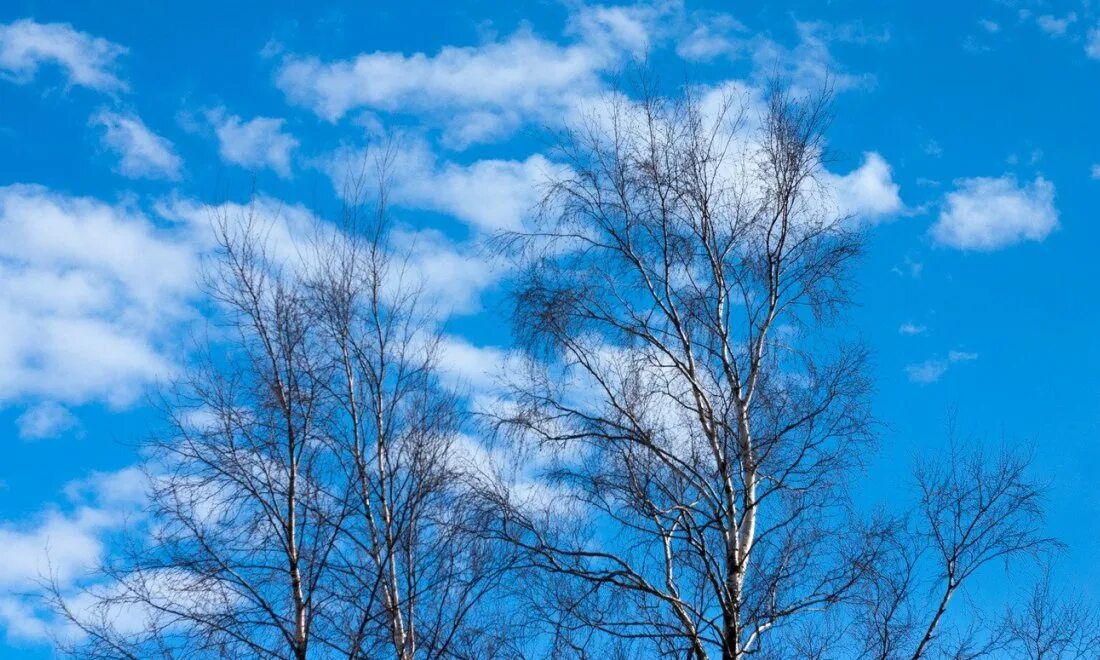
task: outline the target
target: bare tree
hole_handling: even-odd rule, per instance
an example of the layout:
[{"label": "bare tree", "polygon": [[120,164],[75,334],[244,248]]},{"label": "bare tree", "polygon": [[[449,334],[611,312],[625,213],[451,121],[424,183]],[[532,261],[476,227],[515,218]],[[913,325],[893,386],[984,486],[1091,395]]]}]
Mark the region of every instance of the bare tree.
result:
[{"label": "bare tree", "polygon": [[464,396],[441,384],[442,329],[410,263],[391,243],[386,194],[392,149],[349,181],[348,199],[377,190],[376,207],[350,203],[339,223],[316,226],[309,240],[281,235],[252,207],[215,216],[217,250],[207,281],[211,314],[225,322],[204,346],[206,355],[165,397],[168,428],[147,446],[150,508],[96,578],[78,594],[52,586],[52,603],[75,630],[66,649],[82,657],[459,658],[512,657],[868,658],[1087,657],[1097,642],[1098,617],[1080,603],[1061,604],[1042,580],[1026,606],[993,623],[979,610],[955,614],[974,577],[994,563],[1035,555],[1056,544],[1042,533],[1041,493],[1019,453],[953,449],[922,462],[915,473],[920,503],[906,515],[871,515],[851,501],[851,481],[872,441],[864,350],[833,323],[849,302],[847,272],[862,246],[852,219],[841,216],[823,170],[829,94],[797,99],[777,83],[761,97],[687,92],[672,101],[643,88],[638,102],[617,94],[562,136],[547,195],[531,230],[501,236],[499,245],[522,263],[512,293],[515,333],[525,358],[507,374],[502,398],[482,413],[500,446],[473,441]]},{"label": "bare tree", "polygon": [[921,534],[927,540],[937,562],[941,591],[913,654],[914,659],[925,656],[953,596],[974,573],[989,563],[1026,553],[1037,553],[1054,542],[1042,535],[1041,490],[1027,478],[1028,461],[1009,450],[990,457],[980,447],[964,454],[954,448],[946,460],[927,461],[918,468],[917,479],[921,492],[920,514],[923,518]]},{"label": "bare tree", "polygon": [[860,250],[859,237],[829,203],[820,181],[829,96],[795,99],[777,84],[768,92],[758,116],[729,97],[665,99],[645,91],[637,104],[616,98],[564,135],[557,153],[571,173],[552,182],[538,224],[528,233],[505,235],[503,245],[524,255],[528,267],[514,291],[516,334],[531,356],[527,377],[512,379],[509,406],[493,416],[498,430],[556,452],[541,476],[555,490],[553,511],[532,510],[499,494],[506,512],[495,532],[526,550],[544,571],[571,583],[575,598],[554,622],[554,629],[593,630],[630,644],[635,653],[740,658],[753,653],[783,653],[782,631],[851,597],[882,542],[852,522],[844,483],[870,437],[863,350],[858,345],[827,341],[819,330],[847,303],[846,268]]},{"label": "bare tree", "polygon": [[[1008,449],[990,453],[977,442],[964,450],[952,436],[950,451],[920,461],[915,473],[920,499],[912,519],[899,522],[892,537],[892,544],[873,571],[873,576],[859,601],[855,630],[865,657],[919,659],[934,655],[959,658],[975,658],[1006,651],[1007,631],[979,607],[968,608],[955,618],[960,624],[944,632],[951,604],[978,572],[991,564],[1024,556],[1035,558],[1058,543],[1042,534],[1041,488],[1027,475],[1029,461],[1020,452]],[[1026,636],[1023,620],[1015,616],[1008,627],[1014,637]],[[1041,625],[1030,632],[1043,636]]]},{"label": "bare tree", "polygon": [[87,636],[88,643],[76,649],[80,655],[95,657],[162,657],[209,655],[304,659],[321,639],[330,639],[322,614],[335,578],[333,559],[346,504],[328,489],[325,476],[332,464],[323,433],[327,406],[323,392],[332,370],[322,355],[308,310],[308,292],[266,248],[263,223],[252,206],[239,218],[227,212],[213,218],[220,253],[206,280],[211,300],[221,312],[230,346],[226,352],[213,351],[165,397],[168,431],[149,442],[149,525],[138,528],[125,553],[113,556],[104,571],[105,582],[84,594],[86,612],[76,610],[58,595],[66,614]]},{"label": "bare tree", "polygon": [[293,245],[279,244],[279,230],[252,207],[239,214],[227,210],[214,217],[218,248],[206,282],[215,314],[228,323],[205,347],[210,355],[165,397],[170,429],[149,444],[150,505],[147,518],[129,538],[129,552],[114,554],[95,584],[77,595],[53,591],[54,604],[80,632],[70,650],[83,657],[393,657],[398,659],[491,656],[509,653],[519,629],[510,625],[503,584],[516,553],[472,534],[485,510],[470,497],[464,476],[469,462],[458,443],[465,424],[460,398],[438,381],[439,327],[405,262],[388,241],[385,161],[378,163],[378,204],[370,213],[351,203],[338,226],[322,225]]},{"label": "bare tree", "polygon": [[1082,660],[1095,657],[1100,645],[1100,617],[1092,603],[1087,602],[1082,596],[1070,597],[1056,593],[1051,583],[1050,568],[1046,567],[1033,589],[1017,611],[1010,611],[1005,620],[1005,631],[1009,639],[1008,648],[1019,657],[1029,660]]},{"label": "bare tree", "polygon": [[344,493],[351,514],[342,521],[340,611],[346,616],[355,657],[393,656],[401,659],[493,656],[512,642],[500,593],[493,594],[514,562],[514,551],[469,533],[480,526],[483,510],[474,506],[466,487],[464,449],[457,444],[465,419],[458,396],[439,385],[440,332],[415,274],[387,242],[386,194],[389,150],[375,169],[380,199],[373,218],[348,217],[343,232],[324,245],[312,284],[313,316],[335,367],[329,393],[335,405],[327,435],[341,464]]}]

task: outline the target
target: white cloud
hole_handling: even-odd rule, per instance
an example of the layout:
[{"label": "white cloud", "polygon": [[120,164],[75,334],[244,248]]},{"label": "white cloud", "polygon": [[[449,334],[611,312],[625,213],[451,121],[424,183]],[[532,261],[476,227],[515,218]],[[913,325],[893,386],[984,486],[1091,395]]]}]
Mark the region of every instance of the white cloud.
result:
[{"label": "white cloud", "polygon": [[1075,12],[1071,12],[1065,16],[1060,18],[1050,15],[1041,15],[1036,18],[1036,22],[1042,31],[1053,36],[1061,36],[1065,34],[1069,26],[1075,22],[1077,18]]},{"label": "white cloud", "polygon": [[899,185],[892,180],[892,168],[883,157],[875,152],[864,153],[863,162],[858,168],[844,175],[838,175],[827,172],[823,173],[824,181],[834,197],[840,213],[864,222],[880,220],[903,210],[903,205],[899,195]]},{"label": "white cloud", "polygon": [[468,165],[432,163],[424,170],[400,174],[395,193],[408,204],[451,214],[481,230],[489,232],[502,229],[513,230],[521,227],[524,218],[533,212],[541,197],[540,185],[555,168],[542,155],[534,155],[522,161],[496,160],[481,160]]},{"label": "white cloud", "polygon": [[[521,227],[524,219],[535,209],[543,194],[541,187],[548,177],[561,173],[561,168],[540,155],[533,155],[522,161],[489,159],[463,164],[440,161],[423,141],[411,140],[397,147],[390,165],[392,177],[391,198],[396,205],[448,214],[478,230],[489,233],[499,230],[513,230]],[[348,190],[347,176],[357,176],[360,169],[355,163],[375,163],[380,157],[372,147],[365,154],[350,149],[331,154],[322,165],[339,193]]]},{"label": "white cloud", "polygon": [[1086,39],[1086,54],[1091,58],[1096,59],[1100,59],[1100,22],[1096,26],[1088,31]]},{"label": "white cloud", "polygon": [[27,409],[16,421],[20,438],[31,440],[43,439],[56,437],[64,433],[79,428],[79,423],[75,416],[65,407],[53,401],[44,401]]},{"label": "white cloud", "polygon": [[952,365],[960,362],[973,361],[979,357],[976,353],[951,350],[946,358],[932,358],[923,362],[906,366],[906,372],[910,382],[925,385],[938,381]]},{"label": "white cloud", "polygon": [[921,384],[928,384],[939,380],[946,371],[948,367],[948,362],[939,359],[935,359],[916,364],[909,365],[905,368],[910,382]]},{"label": "white cloud", "polygon": [[814,91],[827,81],[835,91],[868,85],[873,81],[873,76],[846,74],[830,52],[830,44],[837,42],[856,44],[883,43],[891,38],[886,30],[873,30],[859,22],[835,24],[821,21],[795,22],[798,42],[792,47],[788,47],[762,34],[751,34],[745,26],[728,14],[700,12],[691,16],[677,43],[676,51],[679,56],[688,61],[708,62],[721,57],[732,59],[750,57],[753,63],[753,77],[758,80],[767,80],[778,72],[786,76],[800,92]]},{"label": "white cloud", "polygon": [[1095,180],[1100,180],[1100,164],[1093,164],[1091,168],[1091,178]]},{"label": "white cloud", "polygon": [[676,47],[677,54],[684,60],[706,62],[722,56],[735,57],[747,48],[748,43],[744,33],[748,30],[745,26],[727,14],[700,15],[696,25],[689,30],[679,41]]},{"label": "white cloud", "polygon": [[54,64],[64,70],[69,85],[78,85],[101,91],[118,91],[126,89],[126,84],[115,75],[116,59],[127,52],[126,48],[110,41],[75,30],[71,25],[57,23],[41,24],[29,19],[23,19],[7,24],[0,24],[0,76],[19,83],[31,82],[43,64]]},{"label": "white cloud", "polygon": [[103,110],[91,117],[90,124],[104,128],[101,140],[103,146],[120,157],[119,173],[130,178],[165,179],[174,180],[179,178],[182,165],[182,161],[174,151],[172,143],[151,131],[137,115],[116,113]]},{"label": "white cloud", "polygon": [[8,559],[0,565],[0,587],[7,591],[35,588],[37,581],[53,572],[61,579],[69,579],[83,569],[90,568],[102,552],[102,545],[98,537],[99,532],[115,523],[112,517],[99,509],[82,507],[69,514],[56,511],[47,512],[29,526],[5,524],[0,526],[0,547],[4,548]]},{"label": "white cloud", "polygon": [[487,396],[499,384],[499,380],[508,364],[517,359],[517,355],[505,349],[491,346],[477,346],[463,338],[451,335],[442,338],[440,366],[445,383],[455,389],[462,390],[468,388],[476,394]]},{"label": "white cloud", "polygon": [[189,228],[159,229],[137,210],[88,198],[68,197],[31,184],[0,187],[0,313],[0,401],[40,397],[63,403],[101,401],[124,406],[134,399],[143,386],[173,371],[165,344],[176,324],[189,313],[185,303],[194,292],[198,254]]},{"label": "white cloud", "polygon": [[[428,229],[416,230],[399,226],[389,234],[390,246],[396,258],[393,263],[400,263],[407,284],[419,287],[423,294],[426,311],[441,315],[473,313],[479,310],[481,292],[500,278],[502,265],[482,255],[475,245],[452,240],[439,231]],[[309,272],[324,255],[318,253],[317,246],[336,238],[336,226],[323,221],[303,206],[286,204],[272,198],[259,196],[249,204],[227,203],[211,208],[185,199],[159,205],[157,211],[163,216],[198,228],[206,242],[199,247],[204,251],[213,247],[213,236],[205,231],[211,216],[233,219],[251,216],[264,237],[266,257],[275,265],[285,269],[288,274]]]},{"label": "white cloud", "polygon": [[751,49],[755,77],[759,80],[768,79],[778,72],[787,77],[796,93],[814,93],[827,83],[835,92],[870,86],[874,81],[873,75],[845,73],[830,51],[830,44],[835,41],[854,43],[882,42],[888,40],[888,34],[875,35],[852,27],[837,26],[822,22],[795,22],[799,42],[791,49],[765,37],[754,37]]},{"label": "white cloud", "polygon": [[485,257],[473,245],[458,243],[450,240],[441,233],[433,230],[415,231],[395,231],[392,237],[393,248],[398,254],[407,255],[409,272],[418,278],[426,298],[425,302],[435,313],[444,318],[452,314],[468,314],[481,310],[481,295],[484,290],[498,281],[503,272],[503,266]]},{"label": "white cloud", "polygon": [[952,350],[948,354],[948,359],[950,362],[969,361],[975,360],[979,357],[977,353]]},{"label": "white cloud", "polygon": [[655,40],[669,33],[682,11],[682,3],[678,0],[656,0],[652,2],[632,5],[605,6],[597,5],[581,6],[580,10],[570,17],[567,34],[578,34],[582,42],[596,48],[605,53],[614,53],[625,51],[635,58],[643,57]]},{"label": "white cloud", "polygon": [[283,178],[289,178],[291,153],[299,146],[298,139],[283,131],[285,120],[271,117],[257,117],[245,122],[239,116],[227,114],[222,107],[207,112],[207,118],[214,127],[219,143],[219,153],[225,161],[248,168],[271,168]]},{"label": "white cloud", "polygon": [[45,610],[37,594],[42,579],[53,579],[62,589],[68,589],[101,561],[107,546],[105,537],[128,520],[140,515],[140,506],[145,501],[146,479],[139,469],[131,467],[113,473],[94,473],[90,477],[69,483],[64,489],[69,501],[65,507],[49,506],[29,520],[0,522],[0,547],[4,547],[6,560],[0,564],[0,623],[12,638],[36,641],[48,641],[50,635],[66,627]]},{"label": "white cloud", "polygon": [[[445,46],[437,54],[381,52],[367,53],[350,60],[325,63],[314,57],[287,57],[276,76],[276,84],[292,102],[308,107],[327,120],[336,121],[355,108],[442,114],[451,131],[469,130],[468,141],[511,129],[530,116],[547,117],[560,110],[568,97],[596,91],[600,86],[597,74],[616,61],[611,55],[586,44],[562,46],[538,37],[523,29],[504,40],[475,47]],[[466,123],[470,111],[483,127],[473,131]],[[489,126],[481,112],[492,117],[499,126]]]},{"label": "white cloud", "polygon": [[155,208],[159,216],[179,223],[189,231],[197,252],[205,253],[217,247],[217,237],[211,229],[212,222],[228,221],[230,231],[247,220],[264,242],[265,258],[270,260],[272,265],[293,270],[307,267],[313,255],[311,241],[331,239],[334,226],[325,224],[307,208],[298,204],[289,204],[266,195],[258,195],[243,203],[227,202],[214,206],[203,204],[190,199],[172,199],[158,203]]},{"label": "white cloud", "polygon": [[414,115],[422,125],[441,130],[444,145],[457,149],[507,136],[526,123],[559,124],[587,101],[605,95],[609,89],[607,75],[621,68],[631,59],[643,59],[652,46],[674,40],[679,56],[695,62],[722,57],[752,57],[754,77],[761,80],[779,71],[791,79],[798,91],[816,90],[827,80],[835,90],[867,85],[873,77],[844,73],[829,51],[831,42],[866,43],[887,41],[888,32],[870,30],[858,23],[796,22],[797,42],[790,48],[761,35],[742,35],[743,26],[728,14],[705,12],[686,15],[682,1],[666,0],[660,2],[613,6],[580,6],[568,19],[565,43],[543,38],[526,26],[507,36],[475,46],[445,46],[435,53],[375,51],[344,60],[326,61],[314,56],[284,55],[274,80],[291,102],[308,108],[333,123],[356,109]]},{"label": "white cloud", "polygon": [[435,53],[379,51],[361,54],[351,59],[327,62],[315,57],[287,55],[276,73],[276,85],[293,102],[334,123],[355,109],[413,113],[442,129],[445,143],[456,148],[503,137],[527,122],[556,123],[582,99],[600,92],[605,86],[601,76],[622,64],[629,57],[641,57],[662,27],[662,18],[680,10],[677,1],[614,7],[582,7],[570,20],[566,33],[574,38],[571,43],[562,44],[540,37],[525,26],[505,38],[474,46],[445,46]]},{"label": "white cloud", "polygon": [[917,261],[908,256],[905,256],[902,264],[896,265],[891,268],[892,272],[900,276],[908,276],[914,278],[919,278],[923,271],[924,266],[923,262]]},{"label": "white cloud", "polygon": [[927,331],[927,327],[924,325],[916,324],[912,322],[906,322],[899,326],[898,333],[904,335],[918,335],[923,334]]},{"label": "white cloud", "polygon": [[983,29],[990,33],[998,33],[1001,29],[1000,25],[996,22],[989,19],[981,19],[979,23]]},{"label": "white cloud", "polygon": [[1032,183],[1021,186],[1013,176],[1007,175],[999,178],[973,178],[956,181],[957,189],[946,195],[944,205],[937,221],[931,228],[931,234],[938,243],[958,249],[988,251],[1005,247],[1025,241],[1043,241],[1058,225],[1058,213],[1054,205],[1054,184],[1039,176]]}]

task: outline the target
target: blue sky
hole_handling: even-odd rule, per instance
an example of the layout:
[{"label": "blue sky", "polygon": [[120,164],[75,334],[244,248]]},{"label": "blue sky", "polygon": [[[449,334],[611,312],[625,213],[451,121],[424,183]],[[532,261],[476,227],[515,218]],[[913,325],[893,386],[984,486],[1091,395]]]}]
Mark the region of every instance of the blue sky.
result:
[{"label": "blue sky", "polygon": [[[950,409],[964,433],[1033,447],[1038,475],[1049,481],[1049,530],[1069,544],[1061,569],[1088,588],[1100,578],[1100,499],[1095,490],[1100,422],[1100,318],[1097,199],[1100,194],[1100,9],[1089,0],[893,3],[855,2],[594,4],[555,2],[270,3],[262,12],[241,3],[53,2],[10,0],[0,7],[0,435],[0,544],[11,556],[0,563],[0,657],[49,655],[43,642],[52,624],[30,597],[48,545],[52,566],[67,585],[109,550],[111,533],[137,509],[136,448],[158,419],[149,401],[158,383],[186,366],[189,338],[202,321],[196,278],[208,242],[203,204],[243,202],[255,186],[263,210],[280,211],[290,227],[337,212],[340,168],[384,135],[399,137],[402,149],[393,192],[400,239],[415,247],[415,262],[448,314],[448,369],[477,390],[510,348],[499,305],[506,269],[479,249],[480,239],[498,229],[518,226],[534,202],[547,162],[543,134],[610,89],[615,72],[643,56],[668,90],[686,78],[715,90],[736,83],[750,89],[777,70],[798,86],[813,87],[828,72],[836,90],[836,119],[828,134],[838,205],[868,227],[868,250],[856,273],[858,303],[843,330],[864,336],[874,354],[875,412],[883,424],[879,449],[864,479],[867,501],[897,501],[906,493],[905,467],[914,455],[942,451]],[[1004,588],[1004,574],[988,578],[989,589]]]}]

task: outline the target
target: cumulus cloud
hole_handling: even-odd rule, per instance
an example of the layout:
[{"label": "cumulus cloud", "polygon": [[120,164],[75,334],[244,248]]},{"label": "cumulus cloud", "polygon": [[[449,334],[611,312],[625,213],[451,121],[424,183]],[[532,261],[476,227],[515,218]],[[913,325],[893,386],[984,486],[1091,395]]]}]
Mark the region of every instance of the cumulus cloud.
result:
[{"label": "cumulus cloud", "polygon": [[271,168],[283,178],[289,178],[291,171],[291,154],[299,145],[298,139],[283,131],[285,120],[276,118],[258,117],[245,121],[236,115],[228,114],[223,107],[207,111],[207,118],[213,126],[219,142],[219,153],[226,162],[256,169]]},{"label": "cumulus cloud", "polygon": [[910,382],[922,385],[930,384],[939,380],[948,370],[951,366],[957,363],[976,360],[979,355],[975,353],[951,350],[945,358],[932,358],[919,363],[907,365],[905,369]]},{"label": "cumulus cloud", "polygon": [[1100,59],[1100,22],[1097,26],[1089,30],[1086,37],[1086,54],[1091,58],[1096,59]]},{"label": "cumulus cloud", "polygon": [[190,232],[183,228],[163,229],[132,208],[88,198],[65,196],[37,185],[0,186],[0,312],[0,401],[40,397],[62,403],[103,401],[116,406],[132,402],[143,386],[173,370],[165,345],[168,331],[187,314],[186,300],[193,294],[198,255]]},{"label": "cumulus cloud", "polygon": [[903,206],[899,193],[900,187],[892,179],[892,168],[882,156],[874,151],[864,154],[863,161],[858,168],[844,175],[839,175],[827,172],[823,173],[824,182],[834,197],[837,206],[841,214],[865,222],[872,222],[881,220],[902,210]]},{"label": "cumulus cloud", "polygon": [[512,230],[520,227],[525,216],[530,214],[541,198],[540,185],[555,168],[542,155],[533,155],[522,161],[489,159],[477,161],[467,165],[424,161],[424,169],[400,175],[396,191],[400,199],[404,199],[408,204],[447,213],[483,231]]},{"label": "cumulus cloud", "polygon": [[[26,437],[41,437],[61,431],[67,419],[61,406],[99,401],[118,408],[132,404],[144,388],[175,372],[179,365],[175,359],[186,324],[198,318],[194,305],[200,257],[213,247],[210,214],[239,218],[249,213],[266,224],[269,255],[280,263],[301,265],[311,254],[309,244],[326,227],[306,208],[260,197],[252,205],[226,204],[214,209],[184,199],[159,204],[157,214],[171,223],[163,227],[132,207],[56,193],[37,185],[0,186],[0,289],[0,403],[27,401],[45,406],[26,413],[21,423]],[[498,280],[502,271],[470,244],[453,241],[438,231],[402,229],[392,235],[393,250],[407,257],[407,270],[420,279],[427,297],[438,306],[440,315],[478,311],[482,292]]]},{"label": "cumulus cloud", "polygon": [[67,408],[53,401],[44,401],[27,409],[16,421],[20,439],[36,440],[56,437],[79,427],[79,421]]},{"label": "cumulus cloud", "polygon": [[678,0],[657,0],[652,2],[629,5],[606,6],[602,5],[583,5],[569,19],[566,33],[578,35],[581,41],[606,53],[615,54],[623,50],[636,58],[643,57],[655,40],[662,39],[670,33],[682,12],[682,3]]},{"label": "cumulus cloud", "polygon": [[100,91],[120,91],[126,89],[126,85],[116,74],[116,60],[128,50],[110,41],[78,31],[68,24],[54,23],[42,24],[30,19],[21,19],[8,24],[0,24],[0,76],[18,83],[27,83],[34,79],[40,67],[45,64],[55,65],[64,71],[69,85],[77,85]]},{"label": "cumulus cloud", "polygon": [[931,235],[938,244],[965,250],[991,251],[1026,241],[1043,241],[1058,225],[1058,213],[1054,205],[1054,185],[1039,175],[1033,182],[1020,185],[1013,175],[1006,175],[999,178],[977,178],[963,179],[956,182],[956,190],[947,194],[938,219],[931,229]]},{"label": "cumulus cloud", "polygon": [[191,199],[175,198],[162,201],[155,206],[156,213],[163,218],[177,223],[189,233],[197,253],[207,253],[217,246],[217,237],[211,229],[213,222],[228,221],[231,232],[239,221],[243,224],[247,220],[264,240],[265,257],[278,267],[291,269],[300,268],[311,258],[312,242],[331,238],[335,228],[322,222],[311,210],[300,204],[290,204],[266,195],[258,195],[244,202],[225,202],[212,206]]},{"label": "cumulus cloud", "polygon": [[181,159],[175,152],[172,143],[151,131],[140,118],[132,114],[123,114],[102,110],[91,117],[90,124],[104,129],[100,140],[104,148],[116,154],[119,158],[118,172],[129,178],[163,179],[174,180],[179,178],[182,165]]}]

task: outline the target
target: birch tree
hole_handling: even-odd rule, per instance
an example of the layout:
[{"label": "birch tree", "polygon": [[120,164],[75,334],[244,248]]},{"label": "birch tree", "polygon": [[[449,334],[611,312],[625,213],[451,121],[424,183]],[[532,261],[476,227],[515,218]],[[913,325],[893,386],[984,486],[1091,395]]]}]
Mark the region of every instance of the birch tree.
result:
[{"label": "birch tree", "polygon": [[[1015,610],[1003,621],[997,612],[958,603],[961,594],[979,575],[1015,561],[1014,568],[1023,568],[1028,562],[1035,563],[1059,543],[1043,533],[1042,488],[1029,474],[1030,462],[1025,454],[1010,448],[992,452],[973,440],[966,449],[953,436],[949,451],[922,458],[914,473],[919,499],[910,519],[902,520],[893,532],[891,546],[876,567],[856,610],[855,629],[860,656],[879,659],[945,657],[1033,657],[1036,648],[1047,648],[1046,657],[1062,657],[1048,650],[1061,642],[1049,619],[1057,608],[1050,598],[1049,583],[1042,579],[1021,611]],[[1083,615],[1080,627],[1068,618],[1062,631],[1066,648],[1077,638],[1067,632],[1083,626],[1089,617]],[[1023,656],[1016,654],[1024,649],[1033,649]]]},{"label": "birch tree", "polygon": [[547,516],[498,496],[506,512],[494,533],[524,549],[546,573],[568,584],[574,598],[551,622],[566,654],[580,631],[595,630],[635,654],[736,658],[784,653],[784,631],[850,598],[882,544],[876,533],[853,522],[844,482],[870,440],[864,350],[856,343],[829,340],[822,330],[848,302],[847,268],[860,251],[860,237],[831,204],[821,178],[829,113],[828,95],[797,99],[775,84],[758,105],[731,97],[666,99],[644,92],[637,103],[618,97],[564,134],[556,153],[571,173],[551,182],[538,222],[530,231],[503,236],[501,245],[521,256],[526,269],[513,291],[515,332],[530,357],[524,377],[511,379],[508,408],[492,417],[497,429],[518,442],[553,450],[554,460],[538,475],[555,489],[556,514]]},{"label": "birch tree", "polygon": [[378,179],[358,175],[350,199],[377,189],[376,205],[350,204],[337,223],[322,223],[295,234],[250,207],[219,206],[213,222],[217,245],[206,280],[213,315],[223,322],[201,346],[207,357],[164,397],[167,429],[146,446],[151,491],[148,512],[127,538],[126,552],[114,553],[93,586],[76,595],[54,589],[54,602],[76,630],[66,647],[81,657],[420,658],[490,657],[515,650],[520,627],[512,625],[505,581],[516,552],[473,534],[486,510],[473,502],[465,476],[469,462],[458,443],[466,423],[459,396],[439,382],[439,321],[421,291],[419,276],[389,240],[390,221],[385,199],[387,158],[364,168]]}]

